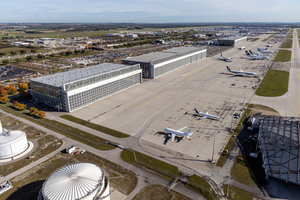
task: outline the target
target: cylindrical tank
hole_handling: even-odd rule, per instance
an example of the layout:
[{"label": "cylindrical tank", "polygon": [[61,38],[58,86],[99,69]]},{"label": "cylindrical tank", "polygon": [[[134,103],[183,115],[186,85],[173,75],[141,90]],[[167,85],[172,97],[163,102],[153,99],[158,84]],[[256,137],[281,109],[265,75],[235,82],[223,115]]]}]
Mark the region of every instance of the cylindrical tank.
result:
[{"label": "cylindrical tank", "polygon": [[105,176],[104,170],[98,166],[94,164],[90,163],[75,163],[63,167],[54,172],[44,183],[42,189],[42,199],[47,200],[60,200],[64,199],[73,200],[88,200],[99,199],[110,200],[109,184],[108,180]]},{"label": "cylindrical tank", "polygon": [[13,157],[25,151],[28,147],[28,143],[26,135],[23,131],[11,130],[13,131],[6,130],[2,130],[2,131],[0,134],[0,159],[4,159],[8,158]]}]

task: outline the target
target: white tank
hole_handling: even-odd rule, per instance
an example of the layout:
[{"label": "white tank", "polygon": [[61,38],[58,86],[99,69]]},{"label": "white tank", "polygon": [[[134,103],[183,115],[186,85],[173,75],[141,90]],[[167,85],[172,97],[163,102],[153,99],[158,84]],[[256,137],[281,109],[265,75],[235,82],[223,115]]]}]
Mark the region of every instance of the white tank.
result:
[{"label": "white tank", "polygon": [[[8,158],[13,157],[25,151],[28,147],[28,143],[26,135],[23,131],[11,130],[13,131],[5,130],[0,130],[2,131],[0,134],[0,159],[4,159]],[[1,121],[0,124],[1,128],[2,127],[1,125]]]},{"label": "white tank", "polygon": [[91,200],[99,198],[99,199],[110,200],[109,184],[104,172],[100,167],[94,164],[90,163],[77,163],[68,165],[61,168],[54,172],[44,183],[42,189],[42,199],[47,200],[60,200],[64,199],[69,200]]}]

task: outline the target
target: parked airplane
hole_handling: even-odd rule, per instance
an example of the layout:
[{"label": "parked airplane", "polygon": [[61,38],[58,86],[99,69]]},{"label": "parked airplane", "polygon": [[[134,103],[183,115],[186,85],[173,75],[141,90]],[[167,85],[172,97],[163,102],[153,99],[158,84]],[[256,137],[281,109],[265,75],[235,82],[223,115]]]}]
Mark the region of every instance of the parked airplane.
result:
[{"label": "parked airplane", "polygon": [[272,51],[268,51],[267,49],[269,48],[263,48],[265,49],[261,48],[257,48],[258,51],[262,53],[267,53],[271,54],[275,52]]},{"label": "parked airplane", "polygon": [[171,134],[172,135],[168,137],[171,137],[171,141],[174,141],[175,137],[178,136],[183,136],[181,137],[187,136],[185,137],[190,138],[193,133],[192,131],[191,133],[191,129],[187,130],[186,132],[182,132],[183,129],[187,128],[187,126],[184,127],[176,130],[169,128],[165,128],[164,131],[166,131],[166,132]]},{"label": "parked airplane", "polygon": [[228,62],[226,61],[230,61],[231,63],[232,59],[233,58],[228,58],[223,56],[221,52],[221,58],[218,59]]},{"label": "parked airplane", "polygon": [[227,66],[226,65],[227,71],[228,71],[238,76],[257,76],[257,74],[253,72],[246,72],[240,69],[240,71],[232,70]]},{"label": "parked airplane", "polygon": [[218,120],[222,120],[220,117],[209,114],[207,113],[209,112],[204,113],[202,112],[198,112],[198,111],[195,107],[194,110],[199,116],[203,116],[200,118],[208,118]]},{"label": "parked airplane", "polygon": [[[270,58],[261,54],[257,54],[251,53],[253,54],[249,53],[247,50],[245,51],[247,56],[252,59],[262,60],[265,59],[269,60]],[[249,51],[251,51],[250,49]]]}]

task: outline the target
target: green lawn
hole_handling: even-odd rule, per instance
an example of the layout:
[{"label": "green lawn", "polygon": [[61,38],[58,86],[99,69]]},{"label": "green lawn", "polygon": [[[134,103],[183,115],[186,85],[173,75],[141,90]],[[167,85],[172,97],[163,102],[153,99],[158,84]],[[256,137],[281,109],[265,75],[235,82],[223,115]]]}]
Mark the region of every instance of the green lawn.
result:
[{"label": "green lawn", "polygon": [[170,164],[157,159],[147,155],[141,153],[136,151],[134,151],[136,156],[136,162],[135,160],[133,150],[123,150],[121,154],[121,158],[125,161],[129,163],[130,163],[147,167],[147,168],[152,170],[158,173],[167,177],[174,178],[178,177],[179,176],[179,172],[177,167]]},{"label": "green lawn", "polygon": [[262,41],[262,42],[266,42],[274,36],[274,34],[271,35],[267,38],[263,40]]},{"label": "green lawn", "polygon": [[129,137],[129,135],[116,130],[111,129],[107,127],[102,126],[97,124],[92,123],[88,121],[83,120],[79,118],[75,117],[71,115],[63,115],[62,118],[66,119],[75,123],[77,123],[95,130],[100,131],[109,135],[120,138],[124,138]]},{"label": "green lawn", "polygon": [[76,140],[93,147],[100,150],[110,150],[115,148],[117,148],[107,143],[107,140],[83,131],[78,129],[59,122],[54,120],[50,120],[45,118],[43,119],[37,119],[27,114],[29,112],[27,111],[17,111],[12,108],[12,104],[11,103],[8,103],[4,104],[0,104],[1,109],[20,117],[26,119],[42,126],[49,129]]},{"label": "green lawn", "polygon": [[231,185],[224,185],[224,186],[223,190],[225,195],[228,196],[227,199],[240,200],[252,200],[254,198],[254,194],[244,190]]},{"label": "green lawn", "polygon": [[254,181],[252,177],[251,179],[251,172],[249,168],[246,166],[248,165],[246,161],[244,159],[242,155],[241,154],[236,157],[236,160],[231,170],[231,172],[232,178],[233,178],[239,182],[249,186],[255,186],[255,182]]},{"label": "green lawn", "polygon": [[256,90],[256,95],[260,96],[271,97],[279,96],[284,95],[288,90],[289,74],[290,73],[286,71],[274,70],[269,70],[265,76],[257,91]]},{"label": "green lawn", "polygon": [[293,39],[288,39],[285,41],[286,42],[282,44],[281,47],[282,48],[292,48],[293,43]]},{"label": "green lawn", "polygon": [[274,60],[274,61],[279,62],[289,62],[291,59],[291,51],[289,50],[279,50],[279,51],[276,56]]},{"label": "green lawn", "polygon": [[215,192],[211,186],[204,178],[194,174],[195,175],[190,176],[188,180],[188,183],[187,188],[194,190],[196,192],[197,192],[207,199],[209,200],[218,199],[218,198]]},{"label": "green lawn", "polygon": [[[224,149],[224,150],[220,156],[216,164],[217,166],[222,167],[225,163],[230,152],[235,142],[236,138],[242,129],[243,129],[244,125],[243,123],[248,116],[250,112],[252,107],[253,107],[253,104],[249,104],[248,107],[241,118],[240,119],[240,120],[232,135],[228,141]],[[228,152],[225,151],[228,150]]]}]

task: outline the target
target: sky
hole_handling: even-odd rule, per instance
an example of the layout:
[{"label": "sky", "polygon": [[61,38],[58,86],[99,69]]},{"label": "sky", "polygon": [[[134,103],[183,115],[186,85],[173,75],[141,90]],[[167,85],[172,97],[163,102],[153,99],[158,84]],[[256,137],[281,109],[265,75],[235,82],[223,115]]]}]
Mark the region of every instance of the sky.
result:
[{"label": "sky", "polygon": [[300,22],[300,1],[298,0],[210,0],[0,0],[0,23],[119,23],[165,23],[188,22]]}]

